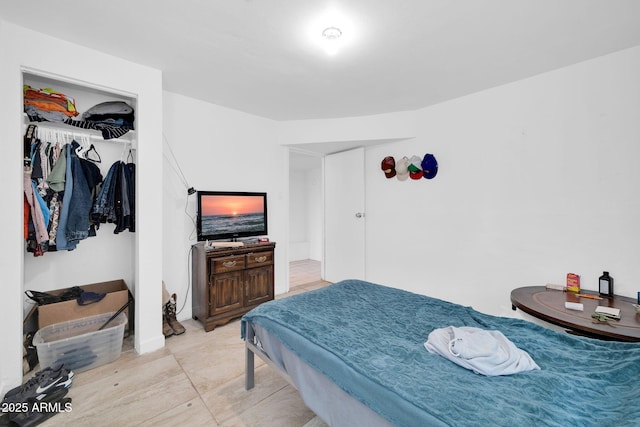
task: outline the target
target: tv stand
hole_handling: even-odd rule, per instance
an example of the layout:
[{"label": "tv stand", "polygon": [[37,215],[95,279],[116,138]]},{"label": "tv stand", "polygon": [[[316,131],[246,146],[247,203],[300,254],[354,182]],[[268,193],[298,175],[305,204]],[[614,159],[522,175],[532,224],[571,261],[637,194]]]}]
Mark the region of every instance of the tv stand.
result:
[{"label": "tv stand", "polygon": [[239,317],[260,304],[274,298],[274,262],[275,242],[247,244],[236,247],[209,247],[203,242],[193,245],[192,264],[192,317],[203,324],[205,331],[211,331],[217,326],[225,324],[235,318]]}]

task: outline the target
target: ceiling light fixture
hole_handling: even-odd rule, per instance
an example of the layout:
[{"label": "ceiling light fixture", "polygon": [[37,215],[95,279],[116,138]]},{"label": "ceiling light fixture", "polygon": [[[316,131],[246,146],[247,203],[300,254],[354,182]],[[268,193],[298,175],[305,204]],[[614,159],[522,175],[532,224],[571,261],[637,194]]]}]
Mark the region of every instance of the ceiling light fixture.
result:
[{"label": "ceiling light fixture", "polygon": [[342,31],[337,26],[331,26],[326,28],[322,31],[323,47],[327,54],[334,55],[337,51],[340,44],[341,44],[339,40],[342,35]]},{"label": "ceiling light fixture", "polygon": [[339,28],[332,26],[331,27],[325,28],[323,32],[322,31],[322,35],[326,40],[330,41],[334,41],[340,38],[342,34],[342,32]]},{"label": "ceiling light fixture", "polygon": [[329,55],[335,55],[339,49],[342,54],[343,50],[353,47],[354,42],[357,38],[356,36],[359,32],[357,26],[351,19],[349,19],[347,14],[342,11],[334,9],[328,9],[306,24],[306,32],[309,42],[325,51]]}]

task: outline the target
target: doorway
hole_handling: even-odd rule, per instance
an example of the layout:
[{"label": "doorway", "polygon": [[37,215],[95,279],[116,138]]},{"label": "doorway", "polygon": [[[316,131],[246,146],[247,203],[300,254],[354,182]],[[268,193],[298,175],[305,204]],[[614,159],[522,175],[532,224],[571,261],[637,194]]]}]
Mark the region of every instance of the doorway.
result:
[{"label": "doorway", "polygon": [[344,151],[329,153],[309,152],[290,148],[289,167],[289,274],[290,288],[302,284],[307,280],[326,280],[333,282],[348,278],[364,279],[364,148],[360,147]]},{"label": "doorway", "polygon": [[289,288],[322,280],[323,228],[323,183],[322,176],[323,154],[307,152],[290,148],[289,163]]}]

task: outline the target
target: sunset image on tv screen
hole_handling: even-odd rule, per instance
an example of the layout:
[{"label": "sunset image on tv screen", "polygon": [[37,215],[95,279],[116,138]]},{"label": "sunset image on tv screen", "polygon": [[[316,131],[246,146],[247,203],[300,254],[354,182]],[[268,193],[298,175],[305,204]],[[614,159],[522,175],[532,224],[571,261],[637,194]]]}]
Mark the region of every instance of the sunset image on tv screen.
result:
[{"label": "sunset image on tv screen", "polygon": [[263,197],[259,196],[215,195],[202,196],[201,205],[202,231],[202,235],[210,235],[245,232],[259,232],[263,230],[264,226],[264,206]]}]

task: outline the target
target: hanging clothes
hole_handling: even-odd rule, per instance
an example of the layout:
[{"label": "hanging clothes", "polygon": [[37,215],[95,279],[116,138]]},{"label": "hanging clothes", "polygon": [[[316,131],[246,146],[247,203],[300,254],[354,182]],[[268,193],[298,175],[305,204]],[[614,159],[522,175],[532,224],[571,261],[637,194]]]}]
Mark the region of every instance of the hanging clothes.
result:
[{"label": "hanging clothes", "polygon": [[120,162],[115,162],[110,168],[104,179],[101,189],[97,196],[92,209],[91,217],[94,222],[98,223],[115,222],[115,212],[113,206],[113,197],[109,201],[110,196],[114,194],[116,181],[115,179]]},{"label": "hanging clothes", "polygon": [[90,219],[93,202],[102,182],[102,176],[98,167],[94,163],[78,157],[76,152],[81,146],[75,141],[63,146],[61,150],[57,148],[57,144],[45,144],[38,140],[33,142],[31,159],[33,167],[25,168],[24,177],[25,200],[29,207],[29,216],[25,216],[24,227],[27,233],[27,250],[37,256],[51,250],[74,250],[80,241],[96,234]]},{"label": "hanging clothes", "polygon": [[29,221],[31,213],[30,212],[30,206],[25,193],[23,196],[23,216],[24,214],[23,223],[24,224],[23,231],[24,239],[27,240],[29,236]]},{"label": "hanging clothes", "polygon": [[136,172],[135,163],[130,162],[126,164],[126,168],[128,172],[129,176],[128,186],[128,190],[130,209],[130,213],[129,224],[128,228],[130,232],[135,232],[135,180]]},{"label": "hanging clothes", "polygon": [[69,243],[66,236],[66,228],[68,220],[71,199],[71,195],[73,191],[73,177],[71,169],[70,148],[68,144],[63,149],[63,154],[66,159],[65,181],[64,192],[62,195],[62,205],[60,211],[58,226],[58,231],[56,235],[56,246],[57,250],[73,250],[76,246],[74,242]]},{"label": "hanging clothes", "polygon": [[91,219],[97,223],[115,223],[114,233],[116,234],[128,229],[131,233],[135,231],[135,167],[118,160],[111,166],[106,176],[102,187],[97,197],[92,210]]},{"label": "hanging clothes", "polygon": [[49,248],[53,249],[57,248],[56,243],[56,238],[58,229],[60,210],[62,205],[61,200],[58,199],[59,195],[59,192],[54,192],[49,203],[50,211],[49,236]]},{"label": "hanging clothes", "polygon": [[91,209],[91,193],[79,159],[76,153],[76,149],[81,146],[74,140],[68,150],[70,163],[73,185],[73,190],[70,198],[66,229],[66,237],[69,244],[75,246],[79,241],[87,238],[89,229],[89,217]]},{"label": "hanging clothes", "polygon": [[48,240],[47,224],[45,221],[41,206],[41,205],[37,199],[37,192],[34,191],[34,187],[31,178],[31,170],[26,169],[23,175],[24,180],[23,181],[25,198],[29,205],[30,219],[32,222],[35,230],[35,234],[34,236],[38,246],[44,243]]},{"label": "hanging clothes", "polygon": [[58,158],[55,162],[46,180],[49,188],[53,191],[56,192],[64,191],[65,186],[66,174],[66,155],[64,155],[64,149],[62,149],[59,154]]},{"label": "hanging clothes", "polygon": [[[46,142],[35,138],[37,127],[30,125],[24,139],[25,146],[24,201],[25,210],[24,229],[27,251],[33,252],[34,256],[40,256],[49,251],[74,250],[80,241],[95,235],[100,223],[114,223],[114,233],[119,233],[125,230],[135,232],[135,163],[115,162],[104,180],[97,164],[101,162],[100,156],[94,146],[82,145],[74,140],[67,144],[62,145],[57,142]],[[133,120],[133,111],[126,109],[127,105],[116,105],[125,108],[123,115],[128,113]],[[92,119],[107,121],[111,119],[93,115]],[[109,123],[98,123],[102,126]],[[114,107],[107,104],[106,108]]]},{"label": "hanging clothes", "polygon": [[96,236],[96,229],[99,228],[99,223],[95,222],[92,217],[91,212],[97,196],[101,188],[103,179],[99,168],[94,161],[80,158],[80,163],[83,171],[90,191],[91,207],[89,215],[89,237]]}]

